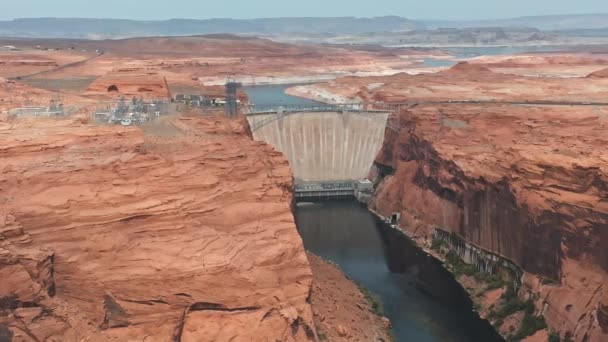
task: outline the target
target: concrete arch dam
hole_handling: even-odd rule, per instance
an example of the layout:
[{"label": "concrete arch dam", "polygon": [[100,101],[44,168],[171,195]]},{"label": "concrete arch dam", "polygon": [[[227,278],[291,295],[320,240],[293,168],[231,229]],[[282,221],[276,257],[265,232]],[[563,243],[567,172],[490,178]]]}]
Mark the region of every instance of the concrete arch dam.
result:
[{"label": "concrete arch dam", "polygon": [[296,179],[300,182],[317,183],[335,183],[365,179],[383,142],[385,129],[390,112],[385,111],[343,110],[321,109],[317,111],[313,110],[284,111],[247,114],[247,117],[255,139],[266,142],[285,154],[288,158]]}]

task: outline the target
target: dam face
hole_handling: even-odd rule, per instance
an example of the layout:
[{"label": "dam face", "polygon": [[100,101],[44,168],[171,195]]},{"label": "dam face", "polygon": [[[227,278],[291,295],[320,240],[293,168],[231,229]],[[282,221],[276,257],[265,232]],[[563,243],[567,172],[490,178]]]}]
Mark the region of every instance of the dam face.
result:
[{"label": "dam face", "polygon": [[365,179],[376,156],[382,144],[389,112],[369,111],[339,111],[309,112],[303,111],[295,113],[268,113],[248,114],[247,118],[252,129],[254,138],[268,143],[286,155],[294,172],[295,178],[310,182],[356,180]]}]

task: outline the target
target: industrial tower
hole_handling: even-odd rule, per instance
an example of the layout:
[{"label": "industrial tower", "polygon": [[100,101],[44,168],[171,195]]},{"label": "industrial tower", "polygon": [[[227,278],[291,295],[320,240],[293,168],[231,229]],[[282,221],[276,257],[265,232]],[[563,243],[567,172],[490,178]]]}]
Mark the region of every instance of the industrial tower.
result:
[{"label": "industrial tower", "polygon": [[237,91],[242,85],[241,83],[237,82],[233,79],[229,78],[225,84],[226,94],[226,99],[225,110],[226,116],[231,117],[235,117],[238,113],[238,102]]}]

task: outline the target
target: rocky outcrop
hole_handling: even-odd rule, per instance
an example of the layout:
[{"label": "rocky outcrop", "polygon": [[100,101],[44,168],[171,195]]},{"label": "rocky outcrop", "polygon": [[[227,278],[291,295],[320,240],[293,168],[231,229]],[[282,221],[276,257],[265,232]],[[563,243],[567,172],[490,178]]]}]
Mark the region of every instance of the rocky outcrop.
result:
[{"label": "rocky outcrop", "polygon": [[523,107],[504,105],[481,106],[471,105],[420,105],[402,113],[393,121],[395,129],[387,129],[384,145],[376,160],[377,190],[371,207],[384,216],[401,213],[399,225],[413,237],[430,242],[436,229],[455,234],[470,245],[509,261],[524,271],[519,297],[534,301],[535,313],[544,317],[550,329],[578,341],[602,341],[607,340],[605,286],[608,281],[608,255],[605,247],[608,242],[608,156],[602,147],[607,143],[604,133],[608,118],[603,109],[558,107]]},{"label": "rocky outcrop", "polygon": [[602,69],[591,73],[586,77],[588,78],[608,78],[608,68],[604,69]]},{"label": "rocky outcrop", "polygon": [[154,73],[150,74],[124,73],[116,72],[99,78],[90,84],[87,90],[88,95],[102,94],[106,95],[135,96],[140,97],[164,99],[171,98],[171,96],[166,79],[162,76]]},{"label": "rocky outcrop", "polygon": [[[56,94],[46,90],[34,88],[18,81],[10,80],[0,77],[0,114],[11,112],[16,108],[27,106],[48,106],[51,101],[56,98]],[[66,96],[71,100],[75,97],[73,96]]]},{"label": "rocky outcrop", "polygon": [[391,323],[388,318],[379,316],[378,301],[368,291],[367,295],[335,265],[309,253],[308,256],[313,273],[314,281],[311,296],[311,301],[319,340],[334,341],[390,341],[390,331]]},{"label": "rocky outcrop", "polygon": [[462,73],[464,72],[469,74],[480,73],[491,73],[492,71],[488,68],[482,65],[477,64],[473,64],[466,62],[459,62],[453,66],[449,69],[444,72],[447,73]]},{"label": "rocky outcrop", "polygon": [[[449,69],[435,73],[412,75],[405,73],[399,73],[391,76],[371,77],[343,77],[331,82],[316,84],[293,94],[318,100],[331,102],[332,98],[356,99],[368,104],[383,103],[426,102],[470,101],[500,102],[504,101],[521,102],[536,102],[540,101],[561,102],[592,102],[605,103],[608,79],[599,77],[594,78],[576,77],[554,77],[548,78],[523,76],[512,74],[493,72],[490,65],[483,65],[483,60],[476,63],[461,62]],[[540,70],[533,67],[527,68],[520,65],[520,69],[514,67],[508,71],[535,74]],[[564,73],[565,66],[555,67]]]},{"label": "rocky outcrop", "polygon": [[134,128],[88,126],[64,121],[0,122],[0,341],[235,341],[254,340],[311,341],[315,339],[312,311],[308,299],[311,289],[312,275],[291,211],[293,177],[285,158],[268,146],[251,140],[240,122],[215,119],[182,118],[176,125],[182,129],[168,128],[164,133],[176,131],[171,137],[151,137]]}]

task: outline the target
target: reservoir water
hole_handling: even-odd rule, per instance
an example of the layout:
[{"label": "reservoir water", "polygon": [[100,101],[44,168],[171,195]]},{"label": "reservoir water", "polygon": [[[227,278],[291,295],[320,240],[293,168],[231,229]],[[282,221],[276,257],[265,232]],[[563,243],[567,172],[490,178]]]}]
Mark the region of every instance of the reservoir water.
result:
[{"label": "reservoir water", "polygon": [[[318,105],[322,105],[322,103],[312,100],[297,97],[285,94],[287,88],[299,85],[300,84],[280,84],[276,85],[264,85],[246,86],[242,88],[248,95],[252,104],[259,105],[295,105],[304,106],[308,105],[313,106]],[[456,59],[461,59],[472,58],[485,55],[487,56],[504,55],[524,53],[557,52],[564,50],[565,46],[555,46],[504,46],[454,47],[438,48],[448,52]],[[425,67],[451,67],[458,62],[454,60],[427,58],[422,61]]]},{"label": "reservoir water", "polygon": [[458,58],[470,58],[482,56],[492,56],[507,55],[531,53],[546,53],[563,51],[568,49],[568,47],[560,45],[540,45],[538,46],[486,46],[464,47],[454,47],[438,48],[448,52]]},{"label": "reservoir water", "polygon": [[[544,46],[488,46],[466,47],[441,47],[437,49],[449,52],[457,60],[471,58],[482,56],[492,56],[509,55],[531,53],[542,53],[557,52],[565,50],[566,47],[558,45],[548,45]],[[447,60],[443,59],[428,58],[423,60],[424,67],[450,67],[456,64],[456,60]]]},{"label": "reservoir water", "polygon": [[306,106],[308,105],[313,106],[322,104],[322,103],[312,100],[291,96],[285,93],[285,90],[290,87],[296,86],[299,84],[283,84],[279,85],[260,85],[243,87],[243,89],[248,95],[251,103],[255,105],[299,105]]},{"label": "reservoir water", "polygon": [[401,234],[373,216],[365,207],[354,201],[331,201],[317,203],[299,204],[296,213],[296,221],[306,249],[317,255],[338,265],[348,277],[378,296],[382,301],[384,313],[392,322],[394,335],[397,341],[434,342],[484,342],[503,341],[486,321],[481,320],[473,310],[472,304],[466,293],[447,271],[434,259],[428,256]]}]

